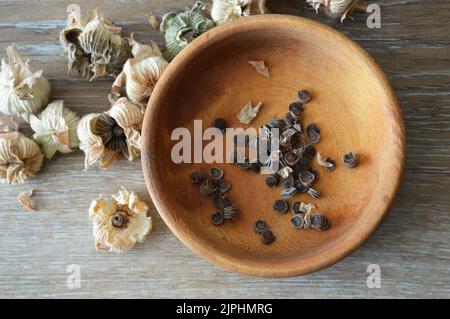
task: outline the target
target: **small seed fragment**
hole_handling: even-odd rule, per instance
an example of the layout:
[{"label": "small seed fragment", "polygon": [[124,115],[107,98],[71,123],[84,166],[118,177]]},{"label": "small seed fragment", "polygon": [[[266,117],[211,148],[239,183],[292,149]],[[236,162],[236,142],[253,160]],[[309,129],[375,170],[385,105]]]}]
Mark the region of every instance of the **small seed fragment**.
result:
[{"label": "small seed fragment", "polygon": [[336,166],[336,161],[329,157],[325,159],[324,160],[320,153],[317,153],[317,163],[321,166],[326,168],[330,172],[334,170]]},{"label": "small seed fragment", "polygon": [[261,220],[257,220],[254,225],[254,227],[253,227],[255,232],[260,235],[264,233],[265,231],[269,229],[269,227],[265,221]]},{"label": "small seed fragment", "polygon": [[310,93],[308,92],[310,91],[305,90],[301,90],[298,94],[299,101],[302,103],[306,103],[310,101],[311,97]]},{"label": "small seed fragment", "polygon": [[275,237],[272,231],[270,230],[265,230],[262,234],[261,242],[265,245],[269,245],[273,243],[275,241]]},{"label": "small seed fragment", "polygon": [[286,197],[291,197],[297,193],[297,188],[295,187],[290,188],[286,189],[281,192],[281,197],[288,198]]},{"label": "small seed fragment", "polygon": [[218,183],[218,188],[221,193],[225,193],[226,192],[231,188],[231,184],[229,182],[222,179],[219,179],[217,185]]},{"label": "small seed fragment", "polygon": [[206,179],[208,180],[203,181],[201,185],[200,186],[199,190],[202,196],[206,197],[210,196],[218,190],[217,183],[216,181],[211,179]]},{"label": "small seed fragment", "polygon": [[314,146],[313,145],[309,145],[305,148],[304,153],[304,157],[305,157],[311,160],[313,159],[317,152]]},{"label": "small seed fragment", "polygon": [[304,224],[304,220],[301,214],[297,214],[291,218],[291,224],[294,228],[298,229],[302,228]]},{"label": "small seed fragment", "polygon": [[223,213],[223,218],[226,220],[234,220],[238,219],[239,215],[238,209],[231,205],[224,208]]},{"label": "small seed fragment", "polygon": [[319,199],[320,197],[320,195],[318,191],[310,187],[309,187],[307,191],[308,194],[312,197],[316,199]]},{"label": "small seed fragment", "polygon": [[273,207],[274,211],[278,213],[279,214],[285,214],[288,210],[289,207],[287,201],[283,200],[278,200],[274,202]]},{"label": "small seed fragment", "polygon": [[190,177],[190,180],[192,184],[199,184],[203,182],[205,178],[205,174],[203,172],[199,171],[196,171],[192,173]]},{"label": "small seed fragment", "polygon": [[311,172],[308,170],[302,170],[299,175],[299,180],[304,186],[309,187],[314,183],[315,179],[315,175]]},{"label": "small seed fragment", "polygon": [[292,206],[292,212],[295,214],[300,214],[301,212],[301,202],[295,202]]},{"label": "small seed fragment", "polygon": [[224,223],[224,218],[223,214],[219,212],[214,212],[211,217],[211,221],[213,225],[218,226]]},{"label": "small seed fragment", "polygon": [[290,175],[286,178],[282,179],[281,184],[283,188],[284,189],[288,189],[294,187],[295,185],[294,177],[291,175]]},{"label": "small seed fragment", "polygon": [[314,124],[309,124],[306,129],[306,133],[308,138],[311,143],[315,144],[319,143],[320,139],[320,129]]},{"label": "small seed fragment", "polygon": [[342,161],[345,166],[349,168],[355,168],[358,163],[358,159],[355,153],[351,152],[349,152],[342,157]]},{"label": "small seed fragment", "polygon": [[304,108],[301,102],[293,102],[295,103],[291,103],[289,107],[289,111],[290,111],[292,116],[297,119],[299,119],[301,116],[304,109]]},{"label": "small seed fragment", "polygon": [[210,177],[216,180],[218,180],[222,179],[224,175],[224,171],[222,169],[215,167],[211,169],[210,168],[209,175]]}]

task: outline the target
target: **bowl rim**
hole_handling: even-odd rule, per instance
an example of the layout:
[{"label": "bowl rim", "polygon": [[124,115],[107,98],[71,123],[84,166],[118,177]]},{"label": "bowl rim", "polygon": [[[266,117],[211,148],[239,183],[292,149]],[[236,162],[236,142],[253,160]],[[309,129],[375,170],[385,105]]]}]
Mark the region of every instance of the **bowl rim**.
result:
[{"label": "bowl rim", "polygon": [[[164,221],[177,238],[193,251],[213,264],[220,266],[228,270],[248,275],[263,277],[287,277],[308,274],[330,266],[336,263],[352,253],[364,243],[375,231],[381,223],[392,205],[401,183],[404,169],[406,141],[402,116],[395,93],[385,74],[374,60],[365,50],[344,34],[324,24],[305,18],[293,16],[274,14],[269,15],[251,16],[220,25],[203,34],[184,49],[169,65],[158,82],[152,94],[145,113],[142,132],[142,145],[141,160],[145,181],[150,195],[157,210]],[[176,213],[171,206],[168,194],[158,188],[159,181],[164,178],[158,171],[157,157],[154,151],[156,143],[156,138],[150,138],[158,134],[156,125],[160,111],[158,107],[167,90],[167,84],[173,81],[189,59],[195,56],[209,46],[238,32],[246,32],[271,28],[283,28],[287,26],[293,27],[314,29],[318,32],[325,32],[329,37],[333,37],[356,50],[376,74],[388,98],[398,134],[398,145],[399,153],[397,159],[398,170],[392,173],[393,182],[385,193],[389,199],[382,204],[382,208],[378,214],[373,214],[367,223],[363,224],[358,232],[353,232],[331,252],[327,251],[327,255],[320,253],[300,259],[280,262],[275,268],[272,262],[253,261],[230,254],[220,249],[196,236],[181,220],[176,217]]]}]

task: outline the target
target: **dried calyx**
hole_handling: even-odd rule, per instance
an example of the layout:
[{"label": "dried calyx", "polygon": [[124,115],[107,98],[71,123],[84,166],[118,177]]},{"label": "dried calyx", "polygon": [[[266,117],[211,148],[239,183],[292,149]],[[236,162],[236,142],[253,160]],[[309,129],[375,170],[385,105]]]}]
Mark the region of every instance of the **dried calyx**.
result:
[{"label": "dried calyx", "polygon": [[215,23],[220,24],[230,21],[238,19],[245,16],[263,14],[269,13],[269,11],[266,7],[266,0],[213,0],[213,3],[211,11],[211,16]]},{"label": "dried calyx", "polygon": [[323,9],[324,13],[328,16],[335,18],[340,18],[341,22],[346,19],[347,15],[355,11],[367,12],[367,6],[360,0],[306,0],[317,12],[321,9]]},{"label": "dried calyx", "polygon": [[97,10],[88,11],[86,21],[83,21],[78,11],[73,11],[69,13],[66,29],[62,30],[60,37],[61,44],[69,61],[68,67],[69,71],[78,73],[93,80],[93,79],[110,75],[115,76],[120,73],[126,60],[131,57],[131,48],[128,42],[121,35],[121,28],[117,27],[111,22],[100,14]]},{"label": "dried calyx", "polygon": [[13,184],[18,183],[22,183],[27,179],[34,176],[41,168],[43,160],[43,156],[38,145],[32,140],[21,133],[17,132],[10,132],[6,133],[0,133],[0,181],[3,183]]},{"label": "dried calyx", "polygon": [[8,57],[8,62],[2,59],[2,63],[0,71],[0,112],[8,115],[19,116],[28,121],[30,114],[40,111],[47,104],[50,91],[50,86],[48,81],[42,75],[42,71],[33,72],[29,66],[29,61],[25,61],[16,47],[12,45],[6,49]]},{"label": "dried calyx", "polygon": [[188,8],[183,12],[179,13],[173,12],[167,14],[163,16],[161,25],[160,26],[160,31],[164,34],[166,46],[164,53],[165,58],[169,61],[173,60],[178,53],[197,37],[215,26],[213,21],[204,15],[205,7],[202,2],[197,1],[192,8]]},{"label": "dried calyx", "polygon": [[78,148],[79,142],[77,134],[77,127],[80,120],[76,113],[64,107],[62,99],[49,104],[44,111],[37,116],[31,114],[30,121],[30,125],[34,132],[33,138],[37,143],[41,145],[46,158],[51,159],[56,152],[69,153]]},{"label": "dried calyx", "polygon": [[156,43],[151,41],[150,45],[145,45],[135,41],[132,34],[129,43],[132,47],[132,52],[133,58],[128,59],[124,66],[123,70],[118,76],[112,86],[112,100],[118,98],[121,94],[124,87],[125,89],[127,97],[133,102],[145,107],[152,92],[157,82],[168,64],[168,63],[162,56],[161,52]]},{"label": "dried calyx", "polygon": [[100,250],[121,253],[132,249],[137,242],[142,242],[152,229],[152,221],[151,217],[147,215],[148,209],[147,204],[138,197],[134,192],[130,192],[123,188],[109,200],[102,197],[92,202],[89,211],[89,219],[93,226],[93,233],[95,240],[96,248]]},{"label": "dried calyx", "polygon": [[121,155],[131,161],[138,156],[140,151],[141,137],[140,133],[143,117],[143,111],[141,107],[135,104],[130,102],[125,98],[120,98],[112,107],[109,111],[101,114],[88,114],[81,119],[77,129],[78,136],[80,140],[80,149],[84,151],[85,155],[85,169],[98,162],[101,168],[107,168],[117,157]]}]

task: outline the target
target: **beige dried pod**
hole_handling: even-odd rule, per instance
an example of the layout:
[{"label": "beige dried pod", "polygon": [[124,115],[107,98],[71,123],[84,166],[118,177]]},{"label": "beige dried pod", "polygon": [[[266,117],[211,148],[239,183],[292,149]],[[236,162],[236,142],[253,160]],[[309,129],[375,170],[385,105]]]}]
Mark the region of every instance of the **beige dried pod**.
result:
[{"label": "beige dried pod", "polygon": [[211,11],[211,16],[213,20],[216,24],[222,24],[226,22],[234,20],[247,16],[252,15],[265,14],[270,13],[266,6],[266,0],[213,0]]},{"label": "beige dried pod", "polygon": [[128,98],[133,102],[145,107],[157,82],[169,63],[162,57],[162,54],[159,48],[155,42],[151,41],[150,45],[146,45],[136,42],[132,34],[129,42],[132,47],[133,58],[128,59],[124,66],[123,70],[118,76],[112,86],[112,99],[119,97],[124,87]]},{"label": "beige dried pod", "polygon": [[51,103],[37,116],[31,114],[30,121],[30,125],[34,132],[33,138],[37,143],[41,145],[46,158],[51,159],[56,152],[69,153],[78,148],[79,142],[77,134],[77,127],[80,120],[76,113],[64,107],[62,99]]},{"label": "beige dried pod", "polygon": [[23,183],[27,179],[34,176],[41,168],[43,160],[43,156],[39,147],[35,142],[19,132],[8,132],[4,133],[0,133],[0,182],[10,184]]},{"label": "beige dried pod", "polygon": [[363,4],[361,0],[307,0],[307,4],[308,3],[318,12],[322,8],[325,14],[333,18],[340,18],[341,22],[344,21],[348,14],[356,10],[364,12],[367,12],[367,5]]},{"label": "beige dried pod", "polygon": [[152,219],[148,214],[148,205],[138,197],[135,192],[130,192],[124,188],[108,200],[101,196],[100,198],[92,202],[89,209],[89,219],[93,226],[93,232],[96,248],[100,250],[118,253],[122,253],[131,250],[137,242],[142,242],[152,229]]},{"label": "beige dried pod", "polygon": [[88,77],[92,80],[100,77],[109,76],[115,76],[121,72],[123,66],[127,59],[131,57],[131,49],[129,44],[121,35],[121,28],[117,27],[110,21],[104,17],[96,9],[88,12],[86,21],[83,21],[77,11],[70,12],[68,17],[66,29],[62,30],[60,37],[60,41],[69,60],[69,71],[74,71]]},{"label": "beige dried pod", "polygon": [[85,155],[85,167],[86,169],[98,162],[101,168],[107,168],[117,157],[122,156],[131,161],[139,155],[141,144],[141,137],[140,132],[144,115],[143,110],[140,106],[127,100],[126,98],[119,98],[108,112],[100,114],[88,114],[81,119],[77,129],[78,136],[80,141],[80,149],[84,151]]},{"label": "beige dried pod", "polygon": [[25,61],[15,45],[11,45],[6,49],[8,57],[8,62],[2,59],[2,63],[0,71],[0,112],[9,115],[22,117],[24,120],[29,121],[29,115],[38,112],[47,104],[50,91],[50,85],[46,78],[43,77],[42,70],[33,73],[29,66],[29,61]]}]

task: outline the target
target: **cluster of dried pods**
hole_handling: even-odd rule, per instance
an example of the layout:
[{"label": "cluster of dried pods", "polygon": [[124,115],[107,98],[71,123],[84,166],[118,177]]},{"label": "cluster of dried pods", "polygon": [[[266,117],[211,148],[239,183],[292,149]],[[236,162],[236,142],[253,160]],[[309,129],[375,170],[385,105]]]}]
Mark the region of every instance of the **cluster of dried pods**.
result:
[{"label": "cluster of dried pods", "polygon": [[221,210],[213,213],[212,212],[211,219],[212,224],[216,226],[222,225],[227,220],[233,221],[239,219],[239,213],[237,208],[233,204],[227,193],[231,186],[229,182],[224,179],[224,171],[220,168],[214,167],[209,170],[208,175],[201,171],[196,171],[191,174],[190,178],[190,182],[195,185],[199,185],[199,191],[202,196],[207,197],[211,197],[215,208]]}]

